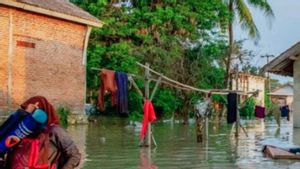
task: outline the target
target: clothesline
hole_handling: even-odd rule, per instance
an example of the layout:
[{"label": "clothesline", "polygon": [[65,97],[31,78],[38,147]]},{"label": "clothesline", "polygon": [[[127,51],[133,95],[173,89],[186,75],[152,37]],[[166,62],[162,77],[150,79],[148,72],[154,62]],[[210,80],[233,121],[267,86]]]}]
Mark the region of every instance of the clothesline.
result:
[{"label": "clothesline", "polygon": [[[138,62],[136,62],[137,65],[145,69],[145,74],[144,76],[134,75],[136,74],[125,73],[128,75],[126,75],[128,79],[133,85],[141,96],[147,101],[147,100],[151,102],[153,98],[160,83],[163,83],[170,86],[184,90],[199,92],[206,94],[206,96],[208,96],[207,94],[216,94],[227,95],[230,93],[235,93],[236,96],[241,95],[258,94],[258,90],[256,91],[249,92],[245,92],[237,90],[219,89],[201,89],[181,83],[166,76],[150,68],[148,64],[144,65]],[[145,91],[143,95],[143,93],[139,88],[133,79],[134,78],[136,78],[145,80]],[[148,132],[147,145],[150,146],[151,144],[151,121],[149,122],[144,122],[148,124],[147,134]],[[149,85],[150,81],[155,81],[156,83],[154,88],[153,88],[151,96],[149,94]],[[158,77],[158,79],[154,79],[150,74],[149,72],[153,73],[154,74]],[[102,69],[93,67],[92,70],[103,71],[106,69]],[[239,118],[236,119],[237,127],[237,131],[240,124],[239,119]],[[148,118],[145,115],[144,118]],[[144,133],[146,132],[145,130]]]},{"label": "clothesline", "polygon": [[[234,92],[240,95],[247,95],[251,94],[258,93],[258,91],[246,92],[241,91],[237,90],[221,89],[201,89],[191,86],[181,83],[170,78],[138,62],[136,62],[137,64],[138,65],[146,69],[150,69],[148,70],[153,73],[162,78],[160,82],[173,87],[183,90],[191,91],[195,91],[207,94],[209,93],[211,94],[215,94],[226,95],[231,92]],[[133,74],[127,73],[128,75],[129,81],[131,76],[133,78],[145,79],[145,77]],[[100,71],[103,69],[93,67],[90,69]],[[149,80],[153,81],[158,82],[158,80],[153,78],[149,78]],[[142,92],[139,91],[140,95]]]}]

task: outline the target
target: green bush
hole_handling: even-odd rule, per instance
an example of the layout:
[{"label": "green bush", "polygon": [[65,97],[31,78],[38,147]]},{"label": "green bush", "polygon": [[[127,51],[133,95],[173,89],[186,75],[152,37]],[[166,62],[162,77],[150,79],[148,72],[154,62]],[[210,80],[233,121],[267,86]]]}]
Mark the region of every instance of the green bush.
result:
[{"label": "green bush", "polygon": [[129,119],[132,121],[142,121],[143,117],[143,114],[139,113],[141,112],[135,111],[133,113],[132,111],[129,115]]},{"label": "green bush", "polygon": [[251,98],[248,98],[245,102],[244,106],[241,108],[240,109],[240,116],[249,118],[253,118],[254,116],[255,103],[255,99],[253,97],[249,97]]},{"label": "green bush", "polygon": [[61,106],[56,109],[58,110],[56,110],[59,116],[60,122],[61,125],[66,128],[68,124],[68,119],[67,121],[68,117],[69,113],[70,115],[70,109],[62,106]]},{"label": "green bush", "polygon": [[175,94],[172,90],[168,89],[160,88],[162,89],[157,90],[157,92],[153,100],[154,107],[159,108],[161,109],[163,114],[162,114],[164,118],[169,118],[171,117],[173,112],[175,112],[180,105],[181,104],[180,100]]}]

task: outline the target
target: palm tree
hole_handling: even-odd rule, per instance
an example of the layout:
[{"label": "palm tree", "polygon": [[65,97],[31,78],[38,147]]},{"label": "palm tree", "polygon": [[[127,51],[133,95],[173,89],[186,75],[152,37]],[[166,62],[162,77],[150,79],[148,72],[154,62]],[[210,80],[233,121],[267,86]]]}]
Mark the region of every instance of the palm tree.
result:
[{"label": "palm tree", "polygon": [[259,9],[264,12],[265,16],[271,18],[275,17],[272,9],[267,0],[247,0],[247,2],[244,0],[225,0],[228,5],[229,10],[233,15],[233,16],[228,26],[229,42],[229,47],[228,56],[226,60],[226,76],[225,83],[228,89],[229,85],[229,81],[231,66],[232,57],[234,40],[233,33],[233,23],[236,18],[240,19],[239,20],[239,23],[244,30],[248,31],[249,37],[257,41],[260,37],[259,32],[255,24],[250,10],[248,5],[250,5],[254,7]]}]

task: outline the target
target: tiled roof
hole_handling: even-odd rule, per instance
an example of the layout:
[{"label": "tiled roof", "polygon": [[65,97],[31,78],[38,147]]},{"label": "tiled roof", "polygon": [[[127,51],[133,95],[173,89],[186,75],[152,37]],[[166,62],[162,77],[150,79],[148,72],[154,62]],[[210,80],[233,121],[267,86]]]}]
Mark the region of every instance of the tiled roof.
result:
[{"label": "tiled roof", "polygon": [[100,22],[99,20],[90,14],[72,3],[67,0],[15,0],[15,1],[33,6],[34,6],[57,12],[73,16],[77,17],[91,21],[96,22]]}]

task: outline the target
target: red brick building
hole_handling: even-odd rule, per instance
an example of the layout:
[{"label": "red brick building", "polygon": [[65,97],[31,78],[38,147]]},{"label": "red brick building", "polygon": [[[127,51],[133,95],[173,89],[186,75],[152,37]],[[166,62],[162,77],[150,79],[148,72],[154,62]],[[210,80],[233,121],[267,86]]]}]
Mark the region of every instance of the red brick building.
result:
[{"label": "red brick building", "polygon": [[70,108],[73,113],[84,113],[85,93],[86,84],[85,65],[87,44],[90,32],[92,27],[101,27],[102,23],[94,17],[75,5],[66,0],[0,0],[0,112],[5,112],[17,108],[20,103],[32,96],[36,95],[40,95],[44,96],[57,106],[61,104]]}]

